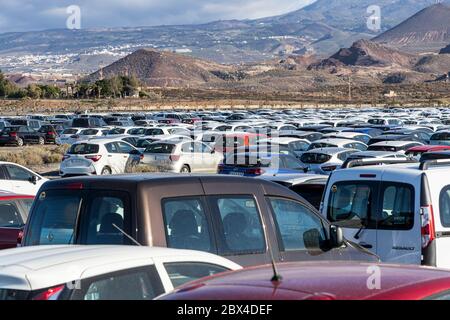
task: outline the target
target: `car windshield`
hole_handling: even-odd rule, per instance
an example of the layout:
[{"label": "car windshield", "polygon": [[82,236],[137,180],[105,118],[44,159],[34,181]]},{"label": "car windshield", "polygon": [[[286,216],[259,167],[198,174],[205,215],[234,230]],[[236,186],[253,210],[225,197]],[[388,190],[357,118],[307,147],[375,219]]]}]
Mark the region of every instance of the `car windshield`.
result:
[{"label": "car windshield", "polygon": [[99,145],[93,144],[81,143],[83,144],[78,144],[72,145],[68,152],[68,154],[77,155],[91,154],[98,153],[99,151]]},{"label": "car windshield", "polygon": [[145,153],[150,153],[167,154],[171,154],[175,148],[175,145],[173,144],[159,143],[153,143],[146,147]]},{"label": "car windshield", "polygon": [[320,164],[325,163],[331,159],[332,157],[331,155],[319,153],[306,153],[301,156],[301,162],[308,164]]},{"label": "car windshield", "polygon": [[75,134],[79,131],[76,129],[67,129],[63,131],[62,134],[68,134],[73,135],[71,134]]},{"label": "car windshield", "polygon": [[88,130],[84,130],[80,132],[80,135],[96,135],[98,132],[98,130],[90,129],[86,129]]}]

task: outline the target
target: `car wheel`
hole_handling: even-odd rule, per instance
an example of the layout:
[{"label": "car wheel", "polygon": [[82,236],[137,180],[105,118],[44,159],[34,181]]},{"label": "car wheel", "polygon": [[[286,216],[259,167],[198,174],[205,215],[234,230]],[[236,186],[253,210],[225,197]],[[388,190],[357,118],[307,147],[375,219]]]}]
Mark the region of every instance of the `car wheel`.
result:
[{"label": "car wheel", "polygon": [[40,137],[38,141],[39,146],[40,145],[44,145],[45,143],[45,139],[42,137]]},{"label": "car wheel", "polygon": [[181,168],[180,173],[190,173],[191,171],[189,166],[185,165]]},{"label": "car wheel", "polygon": [[21,147],[22,146],[24,145],[24,142],[22,138],[19,138],[17,141],[17,146]]},{"label": "car wheel", "polygon": [[110,168],[106,167],[104,167],[101,172],[101,175],[111,175],[112,173]]}]

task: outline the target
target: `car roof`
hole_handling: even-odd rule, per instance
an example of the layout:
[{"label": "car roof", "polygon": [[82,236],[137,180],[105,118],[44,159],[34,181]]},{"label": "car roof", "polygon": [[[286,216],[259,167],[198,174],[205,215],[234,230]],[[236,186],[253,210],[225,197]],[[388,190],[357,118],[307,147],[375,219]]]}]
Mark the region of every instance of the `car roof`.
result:
[{"label": "car roof", "polygon": [[307,174],[309,173],[301,174],[297,174],[299,173],[293,174],[282,173],[280,174],[266,175],[262,175],[258,177],[258,178],[267,180],[280,183],[287,183],[291,185],[305,184],[312,183],[325,184],[329,177],[325,175],[313,174]]},{"label": "car roof", "polygon": [[351,150],[358,151],[360,150],[344,148],[331,147],[329,148],[319,148],[310,150],[305,152],[304,154],[307,153],[315,153],[328,154],[330,155],[347,151],[353,151]]},{"label": "car roof", "polygon": [[399,154],[395,152],[385,151],[361,151],[354,154],[350,155],[350,157],[356,157],[360,156],[371,157],[382,157],[394,155],[398,155]]},{"label": "car roof", "polygon": [[409,148],[408,151],[413,151],[411,152],[418,151],[416,152],[426,151],[424,152],[431,151],[450,150],[450,146],[440,145],[424,145],[420,146],[417,146]]},{"label": "car roof", "polygon": [[[317,298],[340,299],[375,299],[383,297],[395,297],[407,291],[407,286],[436,281],[445,281],[444,285],[448,288],[450,284],[450,271],[425,267],[408,265],[397,265],[334,261],[322,261],[320,262],[296,262],[277,264],[277,270],[282,280],[278,282],[272,281],[273,273],[272,265],[268,265],[246,268],[233,272],[229,272],[192,282],[177,289],[166,297],[181,299],[202,299],[200,297],[229,300],[252,299],[312,299]],[[372,290],[367,284],[371,274],[375,274],[372,270],[378,271],[382,277],[380,289]],[[420,294],[425,298],[427,294],[426,288]]]},{"label": "car roof", "polygon": [[142,246],[104,245],[91,245],[87,246],[73,245],[57,245],[55,246],[38,246],[24,247],[0,251],[0,288],[5,288],[21,290],[36,290],[95,276],[120,270],[154,264],[153,258],[175,259],[179,261],[203,261],[223,265],[230,269],[239,269],[238,265],[224,258],[209,253],[196,251]]},{"label": "car roof", "polygon": [[331,138],[324,138],[313,142],[313,144],[316,143],[324,143],[322,142],[337,144],[346,144],[354,142],[362,143],[361,142],[354,140],[347,139]]},{"label": "car roof", "polygon": [[420,144],[420,142],[414,141],[382,141],[369,145],[372,146],[386,146],[401,147],[410,144],[415,143]]}]

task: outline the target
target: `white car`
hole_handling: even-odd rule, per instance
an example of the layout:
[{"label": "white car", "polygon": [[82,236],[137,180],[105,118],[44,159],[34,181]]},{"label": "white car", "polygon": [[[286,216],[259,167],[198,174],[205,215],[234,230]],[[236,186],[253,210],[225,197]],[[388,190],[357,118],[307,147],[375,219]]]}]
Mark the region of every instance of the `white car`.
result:
[{"label": "white car", "polygon": [[126,173],[135,165],[139,164],[141,157],[141,153],[130,144],[124,141],[109,139],[91,139],[90,141],[74,143],[64,157],[60,167],[60,176],[64,177],[82,175],[105,175]]},{"label": "white car", "polygon": [[38,246],[17,248],[0,251],[0,300],[151,300],[162,294],[166,293],[185,283],[222,272],[242,269],[239,265],[224,258],[208,253],[195,251],[141,246],[93,246],[62,245],[58,246]]},{"label": "white car", "polygon": [[339,148],[356,149],[360,151],[365,151],[369,147],[365,144],[359,141],[346,139],[332,138],[322,138],[322,139],[312,142],[308,149],[309,150],[311,150],[319,148]]},{"label": "white car", "polygon": [[142,163],[154,166],[164,172],[185,173],[195,172],[210,173],[217,173],[219,163],[223,160],[223,154],[217,152],[212,148],[204,143],[191,141],[185,142],[165,140],[163,141],[156,142],[147,146],[143,154]]},{"label": "white car", "polygon": [[27,195],[31,195],[35,196],[40,188],[48,179],[47,179],[32,171],[20,165],[14,163],[6,162],[0,162],[0,189],[6,191],[17,194]]},{"label": "white car", "polygon": [[67,144],[71,145],[76,142],[79,138],[78,134],[79,135],[81,131],[85,130],[85,128],[66,128],[58,137],[57,136],[55,141],[57,145],[62,145]]},{"label": "white car", "polygon": [[[449,160],[432,160],[419,163],[387,164],[380,166],[366,166],[336,171],[331,176],[324,195],[321,213],[330,221],[342,227],[346,238],[359,244],[378,255],[382,262],[411,264],[432,266],[442,268],[450,268],[450,164]],[[370,162],[370,158],[362,161]]]}]

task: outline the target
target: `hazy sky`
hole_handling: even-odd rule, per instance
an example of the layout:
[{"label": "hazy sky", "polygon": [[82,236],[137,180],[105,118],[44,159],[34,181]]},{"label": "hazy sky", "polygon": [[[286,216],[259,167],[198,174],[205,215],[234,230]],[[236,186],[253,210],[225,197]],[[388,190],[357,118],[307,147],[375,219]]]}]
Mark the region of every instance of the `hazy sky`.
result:
[{"label": "hazy sky", "polygon": [[67,0],[0,0],[0,32],[40,30],[55,28],[66,28],[66,19],[70,16],[66,11],[69,5],[78,5],[81,10],[81,28],[102,27],[139,26],[170,24],[181,24],[200,23],[223,19],[235,19],[256,18],[281,14],[298,9],[307,4],[314,2],[314,0]]}]

